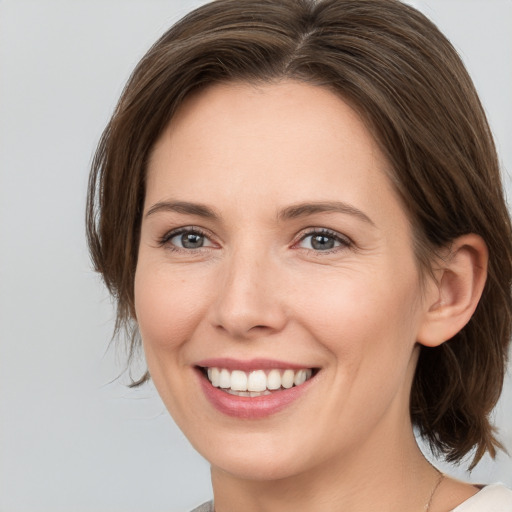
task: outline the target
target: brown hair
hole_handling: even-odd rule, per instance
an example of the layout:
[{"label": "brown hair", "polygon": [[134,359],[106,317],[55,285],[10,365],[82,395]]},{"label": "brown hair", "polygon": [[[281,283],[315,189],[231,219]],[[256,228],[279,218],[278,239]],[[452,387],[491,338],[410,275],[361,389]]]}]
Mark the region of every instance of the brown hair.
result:
[{"label": "brown hair", "polygon": [[469,324],[453,338],[436,348],[422,347],[412,390],[410,408],[412,420],[431,447],[445,455],[448,461],[459,461],[476,446],[473,466],[487,450],[493,457],[499,445],[488,418],[501,393],[511,329],[512,234],[510,220],[504,200],[496,152],[486,118],[473,85],[454,48],[425,16],[396,0],[218,0],[194,10],[163,35],[147,53],[133,73],[97,148],[90,178],[87,214],[87,233],[93,261],[117,303],[116,333],[122,327],[133,327],[130,356],[139,345],[133,320],[134,282],[147,160],[153,145],[187,94],[209,84],[228,81],[265,82],[286,78],[300,80],[326,87],[343,97],[362,115],[392,165],[392,179],[413,222],[417,257],[423,269],[427,269],[435,251],[461,235],[474,232],[484,238],[490,253],[488,279],[479,305]]}]

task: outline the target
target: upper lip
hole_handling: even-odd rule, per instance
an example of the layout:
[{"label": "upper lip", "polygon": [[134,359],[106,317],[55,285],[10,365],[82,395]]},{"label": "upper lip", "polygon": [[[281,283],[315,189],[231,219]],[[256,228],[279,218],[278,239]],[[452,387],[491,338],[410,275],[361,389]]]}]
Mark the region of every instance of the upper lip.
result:
[{"label": "upper lip", "polygon": [[194,365],[203,368],[220,368],[230,370],[234,370],[251,371],[263,369],[292,369],[296,370],[312,368],[315,367],[307,364],[301,364],[278,360],[273,359],[257,358],[249,360],[239,360],[231,358],[212,358],[199,361]]}]

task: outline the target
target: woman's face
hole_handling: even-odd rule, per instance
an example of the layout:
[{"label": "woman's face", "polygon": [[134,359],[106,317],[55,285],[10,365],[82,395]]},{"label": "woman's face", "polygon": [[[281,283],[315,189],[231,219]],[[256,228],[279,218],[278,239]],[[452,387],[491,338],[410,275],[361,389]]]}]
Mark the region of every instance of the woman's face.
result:
[{"label": "woman's face", "polygon": [[352,457],[366,446],[378,447],[409,430],[409,394],[417,356],[416,339],[425,314],[409,221],[387,177],[387,163],[359,116],[348,105],[326,89],[291,81],[259,86],[232,84],[217,85],[187,99],[156,144],[150,160],[135,285],[135,306],[150,374],[170,413],[198,451],[215,466],[231,474],[255,479],[280,478],[311,470],[334,458]]}]

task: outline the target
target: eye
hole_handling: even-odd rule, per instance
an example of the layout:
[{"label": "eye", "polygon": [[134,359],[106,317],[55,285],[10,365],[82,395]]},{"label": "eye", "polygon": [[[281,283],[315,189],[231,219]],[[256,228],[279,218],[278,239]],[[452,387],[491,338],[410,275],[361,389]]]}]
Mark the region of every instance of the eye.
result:
[{"label": "eye", "polygon": [[323,229],[321,230],[316,230],[305,235],[300,240],[298,245],[299,247],[315,251],[327,251],[335,249],[339,247],[346,247],[351,245],[350,240],[342,235]]},{"label": "eye", "polygon": [[176,230],[166,235],[161,241],[162,245],[167,244],[177,249],[193,250],[205,247],[211,247],[214,245],[206,235],[197,229],[185,228],[187,229]]}]

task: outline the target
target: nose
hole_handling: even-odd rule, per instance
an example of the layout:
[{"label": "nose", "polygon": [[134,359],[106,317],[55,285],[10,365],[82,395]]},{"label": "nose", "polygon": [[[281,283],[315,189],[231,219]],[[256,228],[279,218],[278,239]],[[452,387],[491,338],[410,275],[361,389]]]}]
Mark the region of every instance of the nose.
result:
[{"label": "nose", "polygon": [[285,295],[283,287],[282,276],[276,263],[269,257],[261,252],[249,254],[239,251],[230,258],[227,258],[223,263],[218,276],[218,289],[211,308],[211,323],[216,329],[225,333],[236,339],[251,339],[262,336],[267,336],[282,331],[287,321],[287,313],[284,301]]}]

